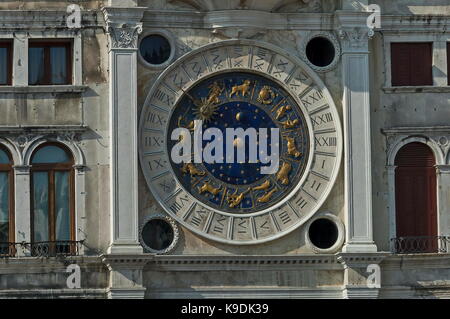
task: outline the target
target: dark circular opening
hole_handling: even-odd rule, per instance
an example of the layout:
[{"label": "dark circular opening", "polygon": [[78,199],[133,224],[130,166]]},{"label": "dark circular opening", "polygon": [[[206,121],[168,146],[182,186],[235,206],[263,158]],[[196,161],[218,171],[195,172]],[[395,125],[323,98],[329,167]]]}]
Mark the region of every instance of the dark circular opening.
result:
[{"label": "dark circular opening", "polygon": [[326,38],[322,37],[318,37],[311,39],[308,43],[306,47],[306,55],[309,61],[314,65],[320,67],[325,67],[331,64],[335,57],[335,48],[332,42]]},{"label": "dark circular opening", "polygon": [[146,223],[142,231],[142,238],[145,244],[152,249],[157,251],[161,251],[168,248],[172,243],[174,239],[174,232],[172,226],[167,221],[160,219],[153,219]]},{"label": "dark circular opening", "polygon": [[328,249],[334,246],[337,241],[338,237],[338,229],[335,223],[328,219],[322,218],[323,219],[318,219],[314,221],[311,225],[309,229],[309,237],[312,243],[317,247],[321,249]]},{"label": "dark circular opening", "polygon": [[169,41],[164,37],[160,35],[149,35],[142,40],[140,44],[140,53],[144,60],[151,64],[157,65],[166,62],[170,58],[171,52],[171,47]]}]

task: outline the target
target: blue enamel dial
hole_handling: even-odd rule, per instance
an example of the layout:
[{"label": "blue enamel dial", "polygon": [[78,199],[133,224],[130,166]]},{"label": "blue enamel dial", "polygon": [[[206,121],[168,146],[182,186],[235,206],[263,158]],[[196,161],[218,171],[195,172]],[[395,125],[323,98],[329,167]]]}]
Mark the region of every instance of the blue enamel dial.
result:
[{"label": "blue enamel dial", "polygon": [[[223,154],[222,160],[211,163],[204,161],[195,164],[193,153],[191,163],[171,163],[172,168],[182,187],[198,200],[214,209],[230,213],[255,213],[266,209],[276,204],[289,194],[298,184],[305,170],[309,153],[309,136],[305,117],[293,98],[276,82],[263,76],[251,73],[235,72],[220,74],[198,83],[184,93],[171,114],[167,144],[169,155],[171,150],[179,141],[171,139],[171,132],[178,128],[187,128],[191,134],[192,150],[194,150],[194,132],[199,130],[194,121],[202,120],[202,133],[212,129],[218,129],[223,136],[215,142],[222,144]],[[260,137],[260,128],[267,129],[267,137],[268,155],[279,149],[279,168],[271,174],[261,174],[261,168],[270,165],[262,159]],[[255,129],[257,140],[256,146],[258,157],[256,162],[250,160],[250,140],[248,136],[243,140],[228,138],[228,129]],[[245,161],[239,160],[235,148],[233,161],[227,160],[227,141],[234,141],[234,147],[244,142],[245,150]],[[279,129],[279,139],[272,138],[271,129]],[[212,140],[204,139],[201,143],[204,151]],[[212,154],[216,155],[217,148]]]}]

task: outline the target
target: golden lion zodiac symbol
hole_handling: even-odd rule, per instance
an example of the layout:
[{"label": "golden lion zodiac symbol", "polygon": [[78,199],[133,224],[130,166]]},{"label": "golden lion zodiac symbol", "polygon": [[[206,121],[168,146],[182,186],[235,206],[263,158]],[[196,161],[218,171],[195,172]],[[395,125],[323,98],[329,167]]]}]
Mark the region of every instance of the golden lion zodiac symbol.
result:
[{"label": "golden lion zodiac symbol", "polygon": [[269,202],[274,194],[274,193],[279,189],[275,188],[268,192],[264,195],[258,198],[257,201],[259,203],[265,203]]},{"label": "golden lion zodiac symbol", "polygon": [[277,110],[276,115],[276,120],[278,120],[282,118],[286,112],[291,110],[293,108],[289,105],[284,105],[286,106],[282,106]]},{"label": "golden lion zodiac symbol", "polygon": [[289,173],[290,173],[292,169],[292,165],[288,162],[284,162],[282,166],[276,176],[278,181],[279,181],[284,185],[288,185],[289,183]]},{"label": "golden lion zodiac symbol", "polygon": [[288,150],[288,154],[297,158],[301,156],[301,154],[297,149],[295,143],[295,139],[290,137],[286,137]]},{"label": "golden lion zodiac symbol", "polygon": [[184,165],[181,170],[183,174],[186,174],[188,173],[192,176],[190,177],[197,176],[203,176],[206,174],[205,172],[198,169],[196,167],[193,163],[188,163]]},{"label": "golden lion zodiac symbol", "polygon": [[245,191],[238,195],[238,189],[236,189],[235,193],[231,194],[228,191],[227,202],[229,203],[229,207],[232,208],[234,208],[240,205],[241,202],[243,201],[244,197],[251,189],[250,188],[246,191]]},{"label": "golden lion zodiac symbol", "polygon": [[270,188],[271,184],[269,180],[266,180],[264,183],[259,186],[253,188],[254,191],[262,190],[266,190]]},{"label": "golden lion zodiac symbol", "polygon": [[251,81],[249,80],[245,80],[242,85],[237,85],[232,87],[232,90],[230,94],[230,98],[234,95],[239,96],[238,92],[239,93],[240,93],[242,97],[245,97],[249,91],[251,83]]},{"label": "golden lion zodiac symbol", "polygon": [[221,190],[221,187],[217,188],[214,188],[210,183],[209,185],[209,181],[206,181],[203,185],[202,187],[198,187],[199,193],[202,194],[206,192],[211,194],[215,196],[217,196]]},{"label": "golden lion zodiac symbol", "polygon": [[276,96],[269,86],[265,86],[260,90],[257,101],[261,103],[266,105],[271,104]]}]

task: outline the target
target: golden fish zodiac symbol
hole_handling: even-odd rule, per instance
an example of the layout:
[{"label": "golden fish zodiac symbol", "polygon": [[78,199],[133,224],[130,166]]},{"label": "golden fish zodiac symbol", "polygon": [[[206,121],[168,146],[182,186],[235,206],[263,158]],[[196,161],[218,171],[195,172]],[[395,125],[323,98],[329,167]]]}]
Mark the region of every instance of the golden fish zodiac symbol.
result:
[{"label": "golden fish zodiac symbol", "polygon": [[281,182],[284,185],[288,185],[290,181],[289,180],[289,175],[292,169],[292,165],[288,162],[284,162],[276,176],[277,180]]},{"label": "golden fish zodiac symbol", "polygon": [[265,203],[269,202],[274,194],[274,193],[279,189],[275,188],[268,192],[264,195],[258,198],[257,201],[259,203]]},{"label": "golden fish zodiac symbol", "polygon": [[266,190],[270,188],[271,184],[269,180],[266,180],[264,183],[259,186],[253,188],[254,191],[262,190]]},{"label": "golden fish zodiac symbol", "polygon": [[219,86],[220,85],[216,82],[215,82],[209,86],[210,91],[206,101],[207,101],[207,104],[216,104],[220,103],[219,95],[223,92],[224,88]]},{"label": "golden fish zodiac symbol", "polygon": [[301,156],[301,153],[297,150],[295,142],[295,139],[290,137],[286,137],[288,150],[288,154],[297,158]]},{"label": "golden fish zodiac symbol", "polygon": [[203,176],[206,174],[205,172],[200,170],[192,163],[188,163],[184,165],[181,170],[183,174],[186,174],[188,173],[192,176],[190,177],[197,176]]},{"label": "golden fish zodiac symbol", "polygon": [[245,80],[242,85],[237,85],[232,87],[232,90],[230,94],[230,98],[234,95],[239,96],[238,92],[239,93],[240,93],[242,97],[244,97],[249,93],[251,82],[250,80]]},{"label": "golden fish zodiac symbol", "polygon": [[229,207],[232,208],[234,208],[240,205],[241,202],[243,201],[244,197],[251,189],[250,188],[246,191],[245,191],[238,195],[238,189],[236,189],[235,193],[231,194],[228,191],[227,202],[229,203]]},{"label": "golden fish zodiac symbol", "polygon": [[276,96],[269,86],[262,86],[264,87],[260,90],[257,101],[261,103],[266,105],[271,104]]},{"label": "golden fish zodiac symbol", "polygon": [[221,187],[217,188],[214,188],[210,183],[209,185],[209,181],[206,181],[203,185],[202,187],[198,187],[199,193],[202,194],[206,192],[207,193],[209,193],[215,196],[217,196],[221,190]]},{"label": "golden fish zodiac symbol", "polygon": [[285,129],[291,129],[298,125],[299,123],[299,119],[291,120],[288,118],[288,120],[283,122],[280,122],[280,123],[283,127]]},{"label": "golden fish zodiac symbol", "polygon": [[282,118],[285,114],[288,111],[292,110],[292,107],[289,105],[286,105],[282,106],[277,110],[276,115],[276,120],[278,120]]}]

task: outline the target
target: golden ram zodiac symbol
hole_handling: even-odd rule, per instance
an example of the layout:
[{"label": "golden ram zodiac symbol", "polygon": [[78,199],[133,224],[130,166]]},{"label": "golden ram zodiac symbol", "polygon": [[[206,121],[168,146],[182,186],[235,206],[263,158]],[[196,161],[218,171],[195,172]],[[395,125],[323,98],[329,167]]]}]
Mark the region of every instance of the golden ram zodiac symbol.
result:
[{"label": "golden ram zodiac symbol", "polygon": [[271,104],[276,96],[269,86],[262,86],[264,87],[260,90],[257,101],[261,103],[266,105]]},{"label": "golden ram zodiac symbol", "polygon": [[196,167],[193,163],[188,163],[184,165],[181,170],[183,174],[185,174],[189,173],[191,177],[196,176],[203,176],[206,174],[205,172],[198,169]]},{"label": "golden ram zodiac symbol", "polygon": [[278,181],[279,181],[284,185],[288,185],[290,181],[289,180],[289,175],[292,169],[292,165],[288,162],[284,162],[276,176]]},{"label": "golden ram zodiac symbol", "polygon": [[241,202],[243,201],[244,197],[251,189],[250,188],[246,191],[245,191],[238,195],[238,189],[236,189],[235,193],[231,194],[228,191],[227,202],[229,203],[229,207],[232,208],[234,208],[240,205]]},{"label": "golden ram zodiac symbol", "polygon": [[289,105],[286,105],[282,106],[277,110],[275,119],[278,120],[282,118],[286,112],[292,110],[292,107]]},{"label": "golden ram zodiac symbol", "polygon": [[198,188],[199,193],[202,194],[206,192],[211,194],[215,196],[217,196],[221,190],[222,187],[216,188],[214,188],[210,183],[209,185],[209,181],[205,181],[207,182],[204,182],[203,186]]},{"label": "golden ram zodiac symbol", "polygon": [[269,180],[266,180],[264,183],[259,186],[253,188],[254,191],[262,190],[266,190],[270,188],[271,184]]},{"label": "golden ram zodiac symbol", "polygon": [[288,150],[288,154],[297,158],[301,156],[301,152],[298,151],[295,144],[295,139],[290,137],[286,137]]},{"label": "golden ram zodiac symbol", "polygon": [[257,199],[257,202],[260,203],[265,203],[269,202],[276,191],[278,191],[278,189],[276,187],[269,192],[268,192],[264,195]]},{"label": "golden ram zodiac symbol", "polygon": [[244,97],[249,93],[251,82],[250,80],[245,80],[242,85],[237,85],[232,87],[232,90],[230,94],[230,98],[234,95],[239,96],[238,92],[239,93],[241,93],[241,96]]}]

